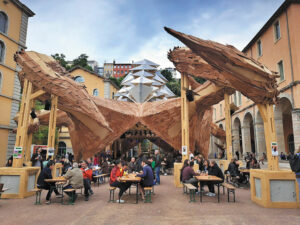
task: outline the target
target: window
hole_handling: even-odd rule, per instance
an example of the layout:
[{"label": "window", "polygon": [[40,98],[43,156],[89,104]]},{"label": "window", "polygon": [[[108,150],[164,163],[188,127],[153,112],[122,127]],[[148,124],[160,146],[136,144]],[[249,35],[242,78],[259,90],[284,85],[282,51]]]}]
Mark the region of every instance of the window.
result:
[{"label": "window", "polygon": [[4,42],[0,41],[0,62],[4,62],[5,47]]},{"label": "window", "polygon": [[7,29],[8,19],[7,15],[3,12],[0,12],[0,32],[5,33],[7,33]]},{"label": "window", "polygon": [[258,40],[257,44],[257,48],[258,56],[262,56],[262,45],[261,40]]},{"label": "window", "polygon": [[123,68],[123,65],[120,67]]},{"label": "window", "polygon": [[220,116],[222,116],[222,104],[220,104]]},{"label": "window", "polygon": [[280,81],[283,81],[285,79],[284,75],[284,71],[283,62],[282,60],[277,63],[279,75],[280,75]]},{"label": "window", "polygon": [[236,106],[237,104],[237,93],[236,91],[233,95],[233,101]]},{"label": "window", "polygon": [[274,31],[275,41],[279,40],[281,36],[280,31],[280,26],[279,21],[276,21],[273,26],[274,26]]},{"label": "window", "polygon": [[99,90],[98,89],[94,89],[93,92],[93,96],[99,96]]},{"label": "window", "polygon": [[121,73],[122,75],[124,71],[122,69]]},{"label": "window", "polygon": [[79,83],[81,83],[85,82],[84,78],[81,76],[76,76],[74,80]]}]

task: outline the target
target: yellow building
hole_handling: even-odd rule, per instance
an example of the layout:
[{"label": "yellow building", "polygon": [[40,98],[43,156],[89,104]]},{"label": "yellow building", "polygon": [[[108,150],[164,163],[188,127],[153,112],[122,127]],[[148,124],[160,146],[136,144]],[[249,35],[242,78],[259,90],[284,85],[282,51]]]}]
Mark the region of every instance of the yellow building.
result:
[{"label": "yellow building", "polygon": [[[292,152],[300,147],[300,49],[300,31],[299,27],[300,15],[300,1],[296,0],[292,1],[286,0],[278,9],[242,51],[265,65],[270,69],[278,72],[279,78],[278,77],[279,102],[274,108],[276,133],[279,152],[287,153]],[[255,152],[259,159],[263,153],[266,153],[266,147],[263,122],[257,106],[249,99],[237,91],[231,98],[231,102],[235,104],[238,108],[232,115],[232,129],[233,143],[232,143],[234,154],[237,150],[241,154],[248,152]],[[224,110],[224,100],[218,104],[214,106],[213,120],[221,127],[225,129]],[[221,144],[219,140],[211,136],[210,153],[210,157],[219,152],[215,143]]]},{"label": "yellow building", "polygon": [[21,89],[17,73],[17,67],[14,58],[14,54],[21,49],[26,49],[26,41],[28,18],[34,16],[33,12],[19,1],[17,0],[8,0],[4,1],[0,1],[0,166],[4,166],[7,158],[12,155],[15,141],[15,134],[11,131],[18,126],[13,119],[18,111],[19,107]]},{"label": "yellow building", "polygon": [[[69,71],[71,75],[77,83],[78,82],[84,84],[86,87],[86,89],[90,95],[98,97],[112,99],[114,98],[114,94],[118,91],[118,88],[115,83],[110,80],[110,79],[103,77],[98,74],[81,67],[75,67]],[[61,127],[59,133],[59,140],[58,153],[61,154],[67,152],[72,152],[72,146],[69,133],[67,127]]]}]

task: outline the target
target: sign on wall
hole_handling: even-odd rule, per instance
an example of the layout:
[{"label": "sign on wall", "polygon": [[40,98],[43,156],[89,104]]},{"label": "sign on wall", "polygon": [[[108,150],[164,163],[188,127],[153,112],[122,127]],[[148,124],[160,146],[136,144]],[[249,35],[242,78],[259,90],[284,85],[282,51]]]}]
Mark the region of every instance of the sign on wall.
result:
[{"label": "sign on wall", "polygon": [[271,142],[272,156],[278,156],[279,155],[278,152],[278,146],[277,142]]},{"label": "sign on wall", "polygon": [[19,159],[22,158],[22,151],[23,153],[22,147],[18,147],[16,146],[14,147],[13,158]]},{"label": "sign on wall", "polygon": [[48,150],[48,156],[53,156],[54,154],[55,149],[51,147],[49,147]]},{"label": "sign on wall", "polygon": [[182,155],[187,155],[187,146],[182,146]]}]

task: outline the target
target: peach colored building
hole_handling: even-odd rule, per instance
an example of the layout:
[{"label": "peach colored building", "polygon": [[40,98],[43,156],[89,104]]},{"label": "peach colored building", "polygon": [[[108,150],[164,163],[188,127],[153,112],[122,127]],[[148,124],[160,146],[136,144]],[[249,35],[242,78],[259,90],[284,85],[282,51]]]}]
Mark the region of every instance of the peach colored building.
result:
[{"label": "peach colored building", "polygon": [[[278,104],[274,106],[276,133],[279,152],[289,153],[300,147],[300,31],[299,27],[300,15],[300,0],[286,0],[259,31],[242,51],[262,63],[272,70],[278,72],[278,89],[280,92]],[[240,155],[246,152],[254,152],[260,157],[266,150],[266,145],[264,135],[263,121],[256,105],[240,93],[236,92],[231,98],[231,102],[235,104],[238,108],[235,112],[232,112],[232,120],[233,152],[239,151]],[[213,120],[216,124],[225,129],[225,125],[224,100],[218,104],[214,106]],[[211,157],[218,153],[218,149],[215,143],[220,144],[220,140],[212,136],[210,147],[210,155]]]}]

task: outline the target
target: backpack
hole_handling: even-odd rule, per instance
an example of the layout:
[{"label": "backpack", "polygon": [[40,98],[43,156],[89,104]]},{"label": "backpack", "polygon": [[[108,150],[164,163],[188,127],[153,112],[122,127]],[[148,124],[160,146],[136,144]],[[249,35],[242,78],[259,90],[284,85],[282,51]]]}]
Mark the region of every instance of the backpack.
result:
[{"label": "backpack", "polygon": [[296,155],[291,155],[289,159],[290,166],[292,171],[296,173],[300,172],[300,157],[295,154]]}]

